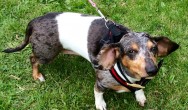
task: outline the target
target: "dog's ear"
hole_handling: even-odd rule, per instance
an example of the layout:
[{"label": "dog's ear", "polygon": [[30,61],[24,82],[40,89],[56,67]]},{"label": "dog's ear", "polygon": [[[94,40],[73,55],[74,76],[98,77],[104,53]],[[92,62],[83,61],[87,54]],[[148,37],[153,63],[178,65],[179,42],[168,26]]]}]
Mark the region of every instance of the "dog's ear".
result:
[{"label": "dog's ear", "polygon": [[152,39],[156,42],[157,42],[158,51],[158,55],[159,57],[163,57],[168,55],[174,51],[179,48],[179,45],[176,43],[170,40],[169,38],[161,36],[162,37],[153,37]]},{"label": "dog's ear", "polygon": [[114,65],[116,61],[120,55],[120,45],[118,44],[105,44],[101,49],[97,57],[98,63],[101,67],[102,65],[101,69],[103,70],[107,70],[111,69]]}]

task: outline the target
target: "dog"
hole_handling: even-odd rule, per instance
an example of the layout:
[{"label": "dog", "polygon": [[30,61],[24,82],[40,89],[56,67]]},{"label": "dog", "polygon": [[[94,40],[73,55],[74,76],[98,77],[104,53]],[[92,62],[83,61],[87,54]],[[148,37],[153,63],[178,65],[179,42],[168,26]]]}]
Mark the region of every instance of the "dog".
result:
[{"label": "dog", "polygon": [[96,109],[106,110],[106,104],[103,98],[103,94],[106,88],[112,89],[118,92],[127,92],[131,91],[135,93],[136,99],[141,106],[144,106],[146,99],[143,89],[144,88],[143,84],[154,77],[158,71],[160,67],[157,62],[157,58],[166,56],[170,54],[177,49],[178,49],[179,45],[168,38],[163,36],[153,37],[147,33],[141,32],[134,32],[122,25],[109,21],[112,24],[116,25],[115,28],[121,31],[120,38],[118,41],[110,43],[104,43],[101,45],[100,43],[104,36],[109,36],[111,37],[114,32],[109,31],[109,28],[105,20],[97,16],[93,16],[70,12],[66,12],[62,13],[49,13],[43,16],[38,17],[30,21],[26,29],[26,35],[25,39],[21,45],[15,48],[9,48],[2,51],[8,53],[19,51],[26,47],[30,42],[32,49],[32,54],[30,57],[32,68],[32,75],[35,80],[45,81],[43,76],[38,69],[40,64],[45,64],[51,62],[59,53],[79,55],[83,57],[89,61],[93,66],[95,70],[96,74],[96,80],[94,88],[94,93]]}]

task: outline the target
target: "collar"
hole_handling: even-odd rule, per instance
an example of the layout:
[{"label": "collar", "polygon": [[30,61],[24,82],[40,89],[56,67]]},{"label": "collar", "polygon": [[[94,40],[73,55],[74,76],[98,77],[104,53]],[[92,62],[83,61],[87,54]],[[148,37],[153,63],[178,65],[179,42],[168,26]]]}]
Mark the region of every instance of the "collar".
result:
[{"label": "collar", "polygon": [[[112,70],[109,70],[111,74],[117,82],[121,84],[123,86],[127,88],[132,92],[134,92],[141,89],[146,88],[144,87],[153,77],[142,78],[139,80],[136,79],[131,77],[126,73],[128,72],[123,71],[122,66],[120,62],[118,62],[114,65],[115,66],[110,69]],[[161,59],[158,64],[158,66],[159,70],[162,65],[163,61],[163,59]]]},{"label": "collar", "polygon": [[115,66],[111,68],[110,72],[112,76],[113,76],[115,80],[123,86],[127,88],[131,91],[133,92],[137,90],[145,88],[146,87],[139,85],[141,84],[138,84],[134,83],[139,81],[140,80],[131,77],[129,76],[124,72],[122,70],[120,62],[118,62],[114,65]]},{"label": "collar", "polygon": [[125,81],[127,81],[129,83],[136,83],[134,82],[141,80],[139,79],[138,79],[131,77],[130,76],[128,72],[129,71],[124,70],[126,71],[122,70],[125,68],[123,68],[121,63],[119,62],[117,62],[114,66],[114,68],[119,76]]}]

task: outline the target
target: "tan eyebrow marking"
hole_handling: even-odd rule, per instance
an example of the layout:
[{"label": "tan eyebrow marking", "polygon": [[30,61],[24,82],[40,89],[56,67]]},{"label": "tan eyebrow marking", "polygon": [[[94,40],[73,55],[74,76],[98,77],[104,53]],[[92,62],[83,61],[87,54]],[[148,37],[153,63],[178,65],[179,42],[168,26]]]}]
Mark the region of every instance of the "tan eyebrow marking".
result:
[{"label": "tan eyebrow marking", "polygon": [[133,49],[138,51],[139,49],[139,47],[136,43],[132,43],[131,45],[132,49]]},{"label": "tan eyebrow marking", "polygon": [[150,48],[152,48],[153,47],[153,43],[150,41],[147,42],[147,47]]}]

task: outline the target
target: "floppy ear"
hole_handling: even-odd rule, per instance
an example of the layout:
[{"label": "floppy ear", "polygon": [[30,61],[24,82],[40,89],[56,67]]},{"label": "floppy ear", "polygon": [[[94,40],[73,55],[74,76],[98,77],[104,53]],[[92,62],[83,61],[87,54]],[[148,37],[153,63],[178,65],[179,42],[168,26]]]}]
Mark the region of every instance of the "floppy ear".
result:
[{"label": "floppy ear", "polygon": [[97,57],[98,63],[101,67],[102,65],[102,68],[100,69],[104,70],[108,70],[112,68],[116,62],[116,61],[120,55],[120,45],[118,44],[107,44],[103,46],[99,53]]},{"label": "floppy ear", "polygon": [[161,36],[162,37],[156,37],[152,38],[156,43],[157,41],[158,52],[158,56],[161,57],[166,56],[173,52],[174,51],[179,48],[179,45],[176,43],[170,40],[169,38]]}]

